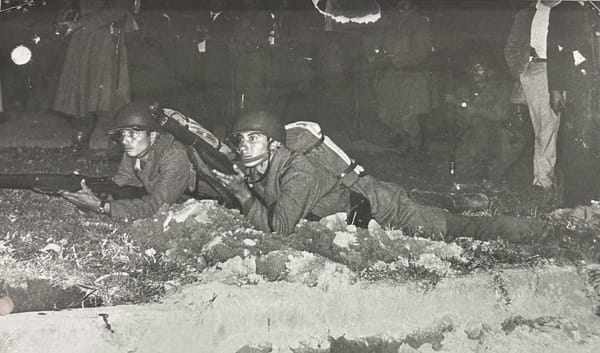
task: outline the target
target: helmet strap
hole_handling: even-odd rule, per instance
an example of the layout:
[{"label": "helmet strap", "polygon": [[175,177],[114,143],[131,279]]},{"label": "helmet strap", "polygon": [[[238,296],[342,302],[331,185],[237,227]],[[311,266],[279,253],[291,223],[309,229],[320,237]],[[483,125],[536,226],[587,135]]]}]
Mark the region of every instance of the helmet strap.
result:
[{"label": "helmet strap", "polygon": [[269,151],[268,151],[264,153],[263,154],[248,158],[245,158],[241,159],[242,163],[252,163],[257,161],[261,161],[267,159],[269,156]]},{"label": "helmet strap", "polygon": [[266,153],[261,155],[261,157],[266,156],[267,165],[263,173],[258,172],[255,166],[254,171],[256,172],[257,178],[255,179],[250,179],[250,176],[246,176],[246,184],[254,184],[259,182],[263,180],[268,174],[270,170],[271,164],[271,159],[274,152],[281,144],[272,144],[277,141],[270,139],[268,148]]}]

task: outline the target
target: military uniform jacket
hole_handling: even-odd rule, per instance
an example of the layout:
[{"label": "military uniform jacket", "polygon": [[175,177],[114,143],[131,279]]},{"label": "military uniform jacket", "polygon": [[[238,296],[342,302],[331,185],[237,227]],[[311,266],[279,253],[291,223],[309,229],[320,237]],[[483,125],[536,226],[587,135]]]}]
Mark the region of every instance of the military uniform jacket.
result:
[{"label": "military uniform jacket", "polygon": [[173,138],[172,134],[162,133],[153,145],[149,151],[147,162],[140,171],[136,169],[136,159],[124,154],[113,180],[119,185],[126,185],[143,187],[149,194],[137,199],[111,200],[111,216],[117,218],[127,218],[134,219],[152,217],[163,204],[171,204],[177,202],[187,190],[193,190],[195,183],[195,173],[184,146]]},{"label": "military uniform jacket", "polygon": [[274,231],[284,235],[291,233],[298,222],[310,215],[321,217],[349,210],[349,191],[339,186],[337,180],[326,172],[315,167],[306,156],[294,153],[285,147],[281,147],[274,153],[264,179],[252,185],[252,191],[253,197],[242,205],[243,212],[254,226],[263,231]]},{"label": "military uniform jacket", "polygon": [[[548,82],[550,90],[569,91],[582,79],[581,75],[590,75],[595,73],[598,58],[597,48],[594,48],[592,40],[597,40],[593,35],[594,29],[600,26],[600,21],[597,14],[591,9],[576,2],[565,2],[558,5],[551,11],[549,21],[548,44]],[[582,62],[575,62],[574,55],[579,55]]]},{"label": "military uniform jacket", "polygon": [[457,117],[460,123],[467,123],[473,119],[483,119],[489,122],[503,122],[511,119],[510,106],[510,93],[511,87],[501,80],[491,78],[479,87],[467,80],[463,80],[457,83],[455,91],[452,92],[463,105],[456,108]]},{"label": "military uniform jacket", "polygon": [[535,2],[521,10],[516,14],[515,19],[510,31],[504,50],[504,55],[511,73],[514,78],[519,78],[520,74],[524,72],[529,61],[531,53],[530,39],[532,21],[536,11]]},{"label": "military uniform jacket", "polygon": [[[319,218],[339,212],[348,212],[350,208],[350,192],[347,187],[341,185],[336,177],[319,167],[317,163],[311,161],[311,157],[296,153],[282,147],[274,154],[264,178],[252,186],[253,197],[242,205],[243,212],[254,226],[263,231],[274,231],[284,235],[291,233],[300,219],[310,217]],[[446,231],[446,212],[441,209],[417,204],[410,199],[403,188],[396,184],[377,180],[370,175],[362,176],[354,189],[368,198],[371,204],[375,220],[385,227],[405,228],[411,233],[421,231],[435,237],[443,236]]]}]

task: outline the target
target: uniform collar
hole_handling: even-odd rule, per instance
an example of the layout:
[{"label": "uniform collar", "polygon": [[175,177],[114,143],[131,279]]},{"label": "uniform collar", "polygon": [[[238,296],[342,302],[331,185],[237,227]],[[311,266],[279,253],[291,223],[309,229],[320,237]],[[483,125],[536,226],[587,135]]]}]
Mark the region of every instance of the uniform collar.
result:
[{"label": "uniform collar", "polygon": [[133,158],[132,161],[134,164],[134,169],[138,170],[138,168],[145,170],[149,166],[153,166],[165,153],[174,141],[174,137],[170,134],[162,132],[148,151],[147,156],[146,162],[142,162],[137,158]]}]

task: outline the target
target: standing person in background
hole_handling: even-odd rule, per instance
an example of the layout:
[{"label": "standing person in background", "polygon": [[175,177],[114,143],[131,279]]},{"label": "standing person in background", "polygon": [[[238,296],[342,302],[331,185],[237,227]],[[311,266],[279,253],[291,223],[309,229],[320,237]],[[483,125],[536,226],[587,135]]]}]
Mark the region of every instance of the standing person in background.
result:
[{"label": "standing person in background", "polygon": [[274,69],[271,63],[271,57],[269,51],[269,39],[274,23],[273,14],[265,9],[262,0],[241,0],[242,7],[234,24],[232,37],[235,75],[235,91],[234,99],[236,111],[232,112],[236,117],[239,111],[251,110],[265,103],[270,94],[270,78]]},{"label": "standing person in background", "polygon": [[317,27],[321,20],[321,15],[314,10],[311,3],[288,0],[281,0],[275,6],[275,22],[274,35],[271,47],[273,67],[271,86],[275,88],[271,93],[274,109],[279,112],[285,113],[286,116],[292,116],[291,120],[301,120],[308,116],[315,116],[315,105],[310,100],[310,89],[315,75],[313,65],[313,28]]},{"label": "standing person in background", "polygon": [[551,96],[551,106],[556,113],[561,115],[561,124],[558,137],[558,156],[557,166],[562,177],[562,199],[564,206],[571,207],[589,202],[591,198],[598,200],[600,185],[597,179],[600,172],[600,137],[598,130],[600,111],[598,104],[600,96],[599,67],[600,60],[598,31],[600,27],[600,8],[595,8],[596,4],[585,1],[570,2],[565,0],[550,13],[548,40],[548,80]]},{"label": "standing person in background", "polygon": [[356,120],[354,126],[357,137],[361,137],[373,143],[386,145],[388,141],[381,141],[381,137],[385,136],[387,129],[381,122],[378,115],[378,104],[376,90],[381,67],[381,61],[382,43],[384,27],[378,24],[365,28],[361,34],[359,39],[361,44],[357,50],[354,71],[356,86],[355,98]]},{"label": "standing person in background", "polygon": [[231,107],[232,93],[234,83],[233,61],[229,46],[230,45],[233,20],[226,6],[226,0],[209,0],[208,11],[203,14],[203,20],[200,25],[204,36],[199,44],[198,49],[203,60],[203,73],[204,93],[207,99],[208,117],[207,126],[219,135],[223,135],[232,123],[233,112]]},{"label": "standing person in background", "polygon": [[545,201],[550,201],[554,198],[556,151],[556,144],[560,118],[550,107],[550,100],[547,75],[547,47],[548,25],[551,9],[562,1],[560,0],[540,0],[521,10],[517,13],[504,49],[505,57],[512,75],[520,82],[526,102],[528,106],[535,136],[533,164],[533,179],[532,183],[534,190],[542,193]]},{"label": "standing person in background", "polygon": [[414,150],[422,147],[423,139],[420,118],[431,111],[429,83],[428,76],[424,69],[423,64],[432,52],[432,39],[429,21],[426,17],[422,16],[411,1],[401,0],[394,7],[395,12],[389,16],[390,23],[384,37],[383,45],[388,61],[388,65],[377,85],[377,94],[379,105],[379,117],[393,132],[392,143],[398,146],[401,151]]},{"label": "standing person in background", "polygon": [[65,34],[71,36],[69,45],[59,80],[53,109],[69,118],[73,128],[72,145],[75,152],[87,148],[99,112],[110,112],[129,102],[130,90],[126,48],[123,41],[124,33],[137,29],[130,9],[134,6],[134,0],[78,0],[79,12],[77,17],[60,23],[65,29]]}]

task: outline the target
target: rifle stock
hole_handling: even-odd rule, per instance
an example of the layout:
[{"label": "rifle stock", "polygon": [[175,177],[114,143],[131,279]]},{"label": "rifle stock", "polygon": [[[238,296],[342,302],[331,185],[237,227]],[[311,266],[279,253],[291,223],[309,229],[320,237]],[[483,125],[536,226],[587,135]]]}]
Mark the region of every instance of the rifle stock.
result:
[{"label": "rifle stock", "polygon": [[81,189],[81,180],[85,179],[87,186],[99,197],[105,199],[123,199],[138,198],[146,194],[144,188],[132,186],[119,186],[109,177],[90,177],[78,174],[0,174],[0,189],[19,189],[30,190],[51,195],[58,195],[63,191],[75,192]]}]

